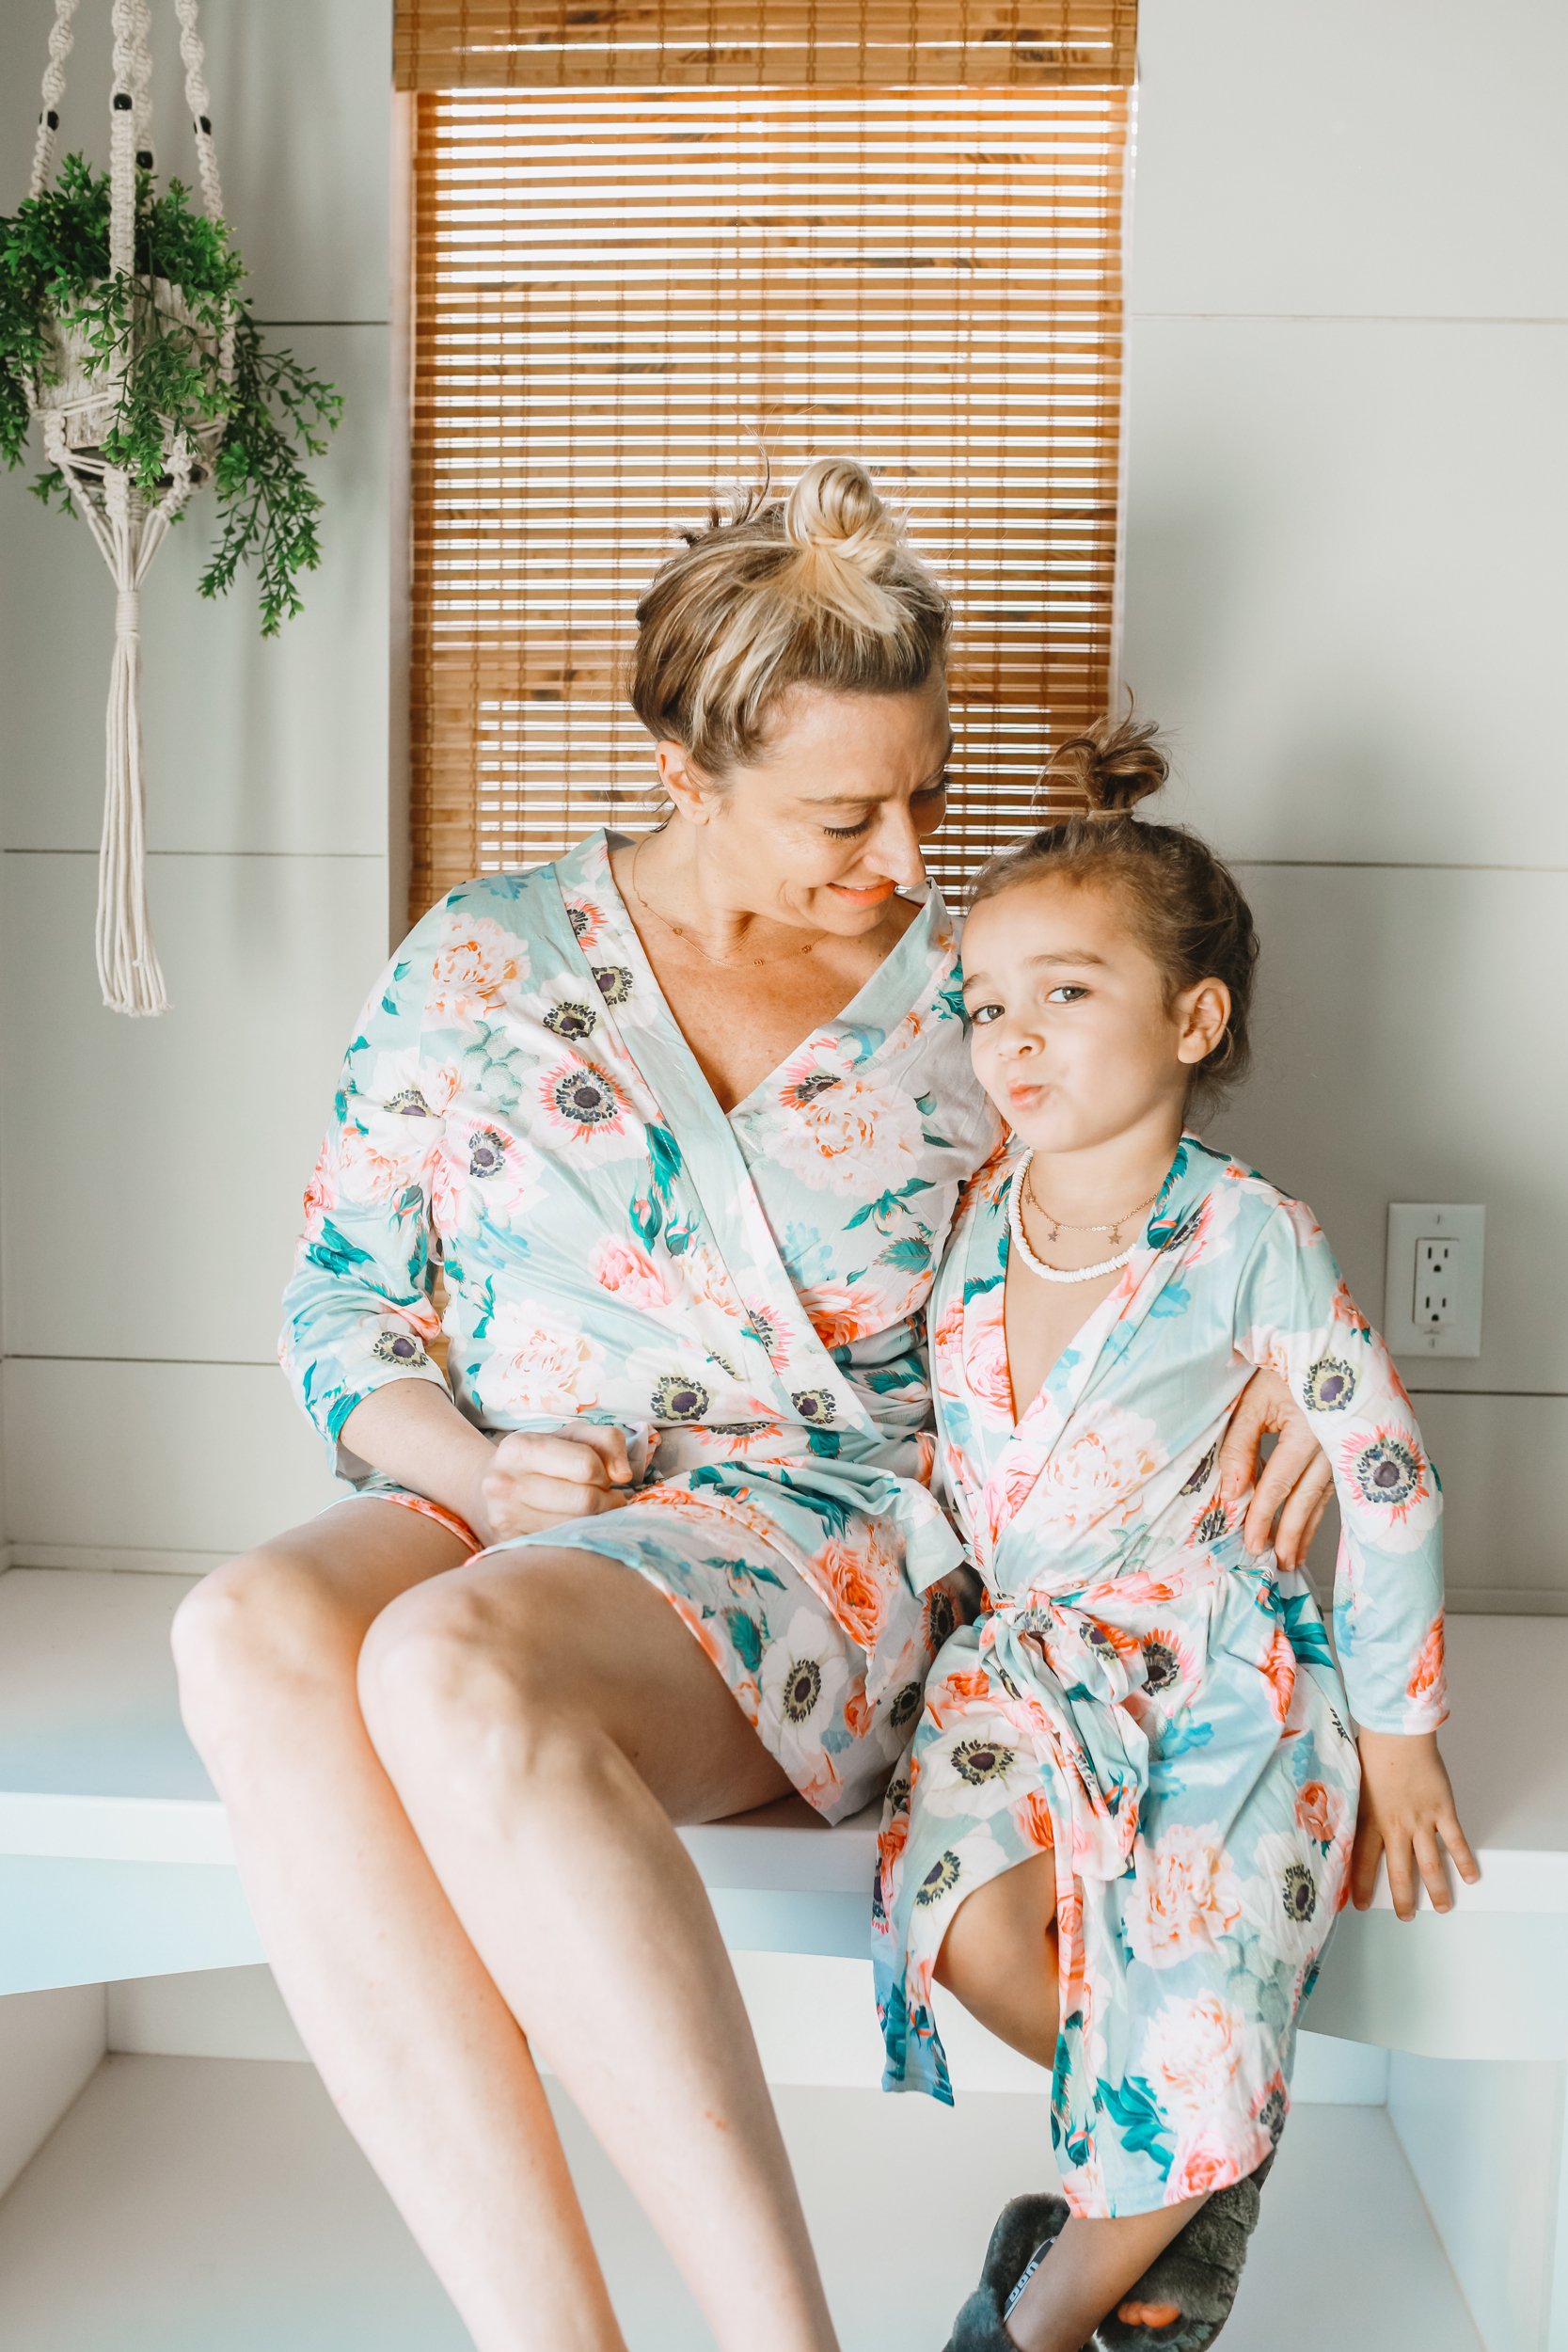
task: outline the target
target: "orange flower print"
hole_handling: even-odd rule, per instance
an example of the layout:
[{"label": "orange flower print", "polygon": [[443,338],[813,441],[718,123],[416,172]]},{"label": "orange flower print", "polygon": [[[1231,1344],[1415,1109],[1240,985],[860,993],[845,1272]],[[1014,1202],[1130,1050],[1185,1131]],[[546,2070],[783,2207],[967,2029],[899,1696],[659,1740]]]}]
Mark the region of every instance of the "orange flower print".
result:
[{"label": "orange flower print", "polygon": [[893,1320],[868,1290],[843,1284],[819,1286],[802,1291],[800,1295],[818,1340],[830,1350],[849,1345]]},{"label": "orange flower print", "polygon": [[817,1555],[817,1565],[839,1624],[864,1651],[872,1650],[886,1610],[885,1593],[872,1578],[861,1549],[835,1540],[828,1543]]},{"label": "orange flower print", "polygon": [[1298,1793],[1295,1811],[1297,1823],[1312,1837],[1324,1846],[1334,1845],[1346,1824],[1348,1804],[1342,1792],[1337,1788],[1331,1789],[1321,1780],[1307,1782]]},{"label": "orange flower print", "polygon": [[1294,1690],[1296,1669],[1294,1653],[1283,1628],[1275,1627],[1261,1670],[1269,1685],[1274,1713],[1282,1726],[1289,1717]]},{"label": "orange flower print", "polygon": [[1423,1640],[1406,1688],[1406,1699],[1426,1713],[1442,1709],[1446,1702],[1445,1620],[1440,1612],[1431,1624]]},{"label": "orange flower print", "polygon": [[325,1219],[337,1207],[337,1193],[334,1179],[334,1155],[330,1137],[324,1140],[304,1196],[304,1233],[307,1240],[319,1238]]},{"label": "orange flower print", "polygon": [[1014,1817],[1022,1834],[1031,1845],[1043,1850],[1052,1849],[1055,1843],[1053,1823],[1048,1801],[1042,1791],[1031,1790],[1014,1807]]},{"label": "orange flower print", "polygon": [[1001,1287],[972,1302],[966,1335],[967,1353],[965,1369],[969,1387],[975,1400],[989,1412],[1011,1423],[1013,1417],[1013,1396],[1003,1319]]}]

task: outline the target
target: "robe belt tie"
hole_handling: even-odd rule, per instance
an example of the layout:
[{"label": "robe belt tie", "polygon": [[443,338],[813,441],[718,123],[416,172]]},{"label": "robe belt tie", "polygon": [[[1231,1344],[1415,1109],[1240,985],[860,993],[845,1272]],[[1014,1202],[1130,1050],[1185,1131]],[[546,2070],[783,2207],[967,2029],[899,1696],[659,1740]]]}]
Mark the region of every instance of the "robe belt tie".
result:
[{"label": "robe belt tie", "polygon": [[[1194,1595],[1241,1575],[1273,1594],[1273,1574],[1248,1562],[1245,1570],[1211,1552],[1180,1559],[1167,1582],[1156,1570],[1122,1572],[1118,1577],[1051,1594],[1037,1588],[996,1597],[976,1626],[979,1646],[1004,1673],[1003,1692],[1009,1723],[1050,1766],[1046,1788],[1060,1865],[1067,1855],[1077,1878],[1106,1881],[1123,1877],[1132,1868],[1133,1849],[1148,1788],[1150,1752],[1138,1704],[1147,1685],[1148,1668],[1140,1642],[1117,1622],[1130,1603],[1145,1613],[1167,1597],[1175,1609]],[[1259,1591],[1259,1657],[1273,1637],[1275,1622],[1268,1598]]]}]

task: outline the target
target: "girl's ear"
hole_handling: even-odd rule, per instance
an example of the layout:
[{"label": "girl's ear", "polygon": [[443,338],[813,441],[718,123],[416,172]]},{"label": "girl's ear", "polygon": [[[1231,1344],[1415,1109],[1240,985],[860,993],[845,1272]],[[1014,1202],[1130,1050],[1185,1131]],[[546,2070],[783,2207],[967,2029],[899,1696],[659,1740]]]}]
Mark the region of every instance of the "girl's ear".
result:
[{"label": "girl's ear", "polygon": [[656,757],[661,787],[677,812],[687,820],[703,825],[710,819],[719,797],[710,782],[697,769],[685,746],[670,738],[656,744]]},{"label": "girl's ear", "polygon": [[1178,1046],[1178,1059],[1191,1066],[1204,1061],[1219,1047],[1230,1021],[1231,994],[1224,980],[1210,977],[1179,995],[1174,1009],[1180,1031]]}]

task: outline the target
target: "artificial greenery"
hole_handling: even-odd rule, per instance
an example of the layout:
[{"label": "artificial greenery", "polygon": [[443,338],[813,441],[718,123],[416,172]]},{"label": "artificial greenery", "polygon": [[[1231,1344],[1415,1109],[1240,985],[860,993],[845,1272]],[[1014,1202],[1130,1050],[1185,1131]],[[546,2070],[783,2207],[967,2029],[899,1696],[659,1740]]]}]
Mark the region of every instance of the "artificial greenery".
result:
[{"label": "artificial greenery", "polygon": [[[0,454],[12,469],[24,459],[32,381],[50,381],[57,364],[54,328],[85,337],[87,374],[103,373],[128,354],[113,421],[101,446],[105,459],[153,499],[167,485],[166,453],[173,432],[222,425],[213,476],[221,523],[218,544],[198,585],[206,596],[229,590],[242,563],[256,568],[263,636],[301,609],[297,577],[321,560],[316,525],[323,504],[303,469],[302,456],[322,454],[341,415],[341,397],[287,351],[268,351],[238,287],[245,270],[226,226],[191,210],[186,190],[175,180],[160,194],[150,172],[137,175],[134,270],[115,275],[109,257],[110,182],[74,154],[65,160],[57,184],[0,220]],[[46,504],[55,497],[70,510],[69,484],[56,467],[32,485]],[[216,341],[230,321],[234,328],[232,381],[219,373]],[[157,280],[176,289],[193,323],[172,316],[157,301]]]}]

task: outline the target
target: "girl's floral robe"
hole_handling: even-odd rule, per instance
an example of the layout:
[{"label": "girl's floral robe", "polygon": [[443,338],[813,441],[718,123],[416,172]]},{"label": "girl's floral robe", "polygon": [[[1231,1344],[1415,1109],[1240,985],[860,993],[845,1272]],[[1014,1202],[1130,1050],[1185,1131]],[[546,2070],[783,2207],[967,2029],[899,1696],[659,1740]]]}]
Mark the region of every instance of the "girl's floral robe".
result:
[{"label": "girl's floral robe", "polygon": [[[962,1205],[931,1305],[941,1471],[987,1592],[984,1613],[947,1640],[932,1670],[908,1767],[888,1792],[874,1912],[888,2085],[952,2096],[931,2008],[932,1965],[956,1905],[978,1885],[1047,1849],[1055,1855],[1061,2026],[1053,2088],[1053,2137],[1069,2202],[1086,2217],[1139,2213],[1224,2185],[1255,2169],[1283,2128],[1296,2020],[1345,1889],[1360,1776],[1347,1714],[1381,1732],[1429,1732],[1445,1717],[1438,1485],[1387,1352],[1351,1299],[1322,1232],[1302,1205],[1187,1136],[1121,1281],[1078,1332],[1015,1427],[1004,1329],[1008,1160],[979,1176]],[[1329,1454],[1342,1519],[1334,1625],[1350,1706],[1306,1582],[1243,1549],[1243,1501],[1227,1507],[1216,1493],[1216,1449],[1242,1387],[1263,1365],[1285,1377]]]},{"label": "girl's floral robe", "polygon": [[969,1073],[951,923],[937,893],[840,1018],[825,1025],[726,1118],[672,1018],[610,876],[602,833],[555,865],[466,883],[417,926],[372,997],[348,1052],[334,1120],[310,1187],[280,1353],[342,1473],[366,1491],[412,1501],[338,1446],[356,1405],[388,1380],[443,1378],[429,1354],[441,1330],[430,1300],[437,1263],[446,1278],[447,1378],[460,1410],[485,1431],[556,1430],[578,1418],[622,1425],[642,1483],[634,1503],[531,1539],[618,1558],[664,1589],[796,1786],[831,1820],[879,1795],[908,1736],[931,1651],[953,1619],[944,1593],[920,1597],[960,1555],[933,1495],[923,1311],[959,1188],[993,1148],[998,1130]]}]

